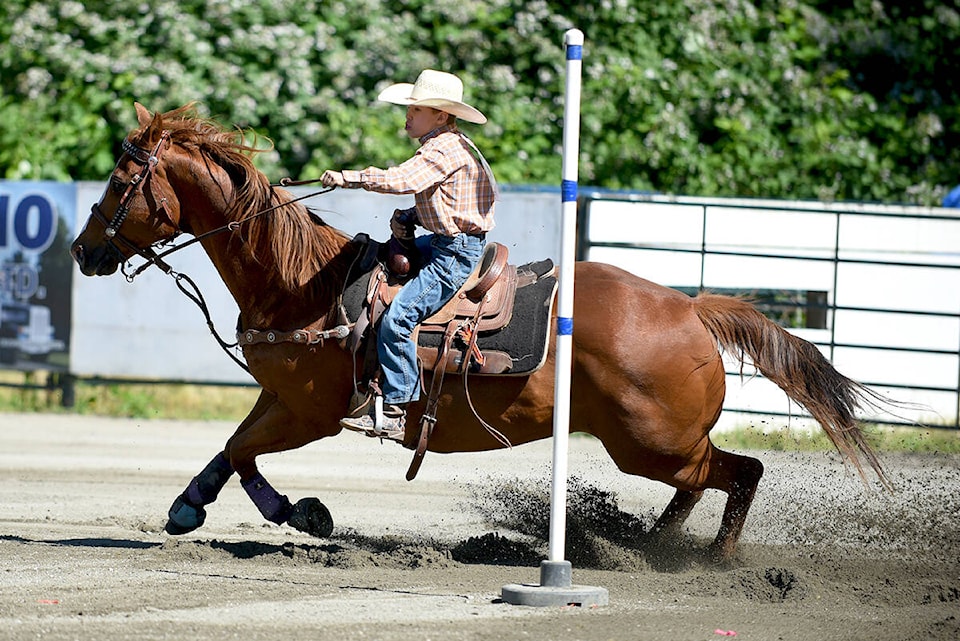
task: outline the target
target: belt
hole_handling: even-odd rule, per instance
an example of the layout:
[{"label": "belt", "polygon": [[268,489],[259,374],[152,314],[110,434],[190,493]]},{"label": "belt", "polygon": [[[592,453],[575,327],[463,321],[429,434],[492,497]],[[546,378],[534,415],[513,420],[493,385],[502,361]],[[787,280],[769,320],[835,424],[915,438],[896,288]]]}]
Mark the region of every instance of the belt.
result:
[{"label": "belt", "polygon": [[477,233],[467,233],[467,235],[478,239],[482,241],[485,240],[486,234],[486,232],[481,232]]}]

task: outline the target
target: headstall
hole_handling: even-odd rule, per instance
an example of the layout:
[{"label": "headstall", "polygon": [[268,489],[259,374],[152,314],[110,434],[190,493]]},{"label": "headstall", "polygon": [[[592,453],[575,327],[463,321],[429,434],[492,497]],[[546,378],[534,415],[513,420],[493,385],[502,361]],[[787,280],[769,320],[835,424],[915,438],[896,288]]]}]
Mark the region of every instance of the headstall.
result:
[{"label": "headstall", "polygon": [[[116,245],[118,243],[149,261],[167,270],[169,269],[158,258],[152,248],[142,248],[120,234],[120,229],[129,213],[133,199],[141,193],[154,174],[164,150],[169,146],[171,132],[164,130],[152,151],[140,147],[125,139],[122,144],[122,149],[140,165],[140,170],[133,176],[121,195],[112,219],[107,219],[97,202],[91,207],[92,216],[104,225],[104,235],[108,242],[121,257],[121,264],[126,262]],[[161,209],[166,209],[166,198],[161,198],[158,202]],[[179,234],[179,229],[174,235],[160,242],[168,242]]]}]

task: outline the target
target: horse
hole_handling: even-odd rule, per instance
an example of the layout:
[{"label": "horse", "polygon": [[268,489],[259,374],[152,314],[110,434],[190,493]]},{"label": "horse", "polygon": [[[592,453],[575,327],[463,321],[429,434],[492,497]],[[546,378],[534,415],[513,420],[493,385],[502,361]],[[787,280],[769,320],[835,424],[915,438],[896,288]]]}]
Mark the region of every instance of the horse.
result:
[{"label": "horse", "polygon": [[[258,472],[259,456],[290,450],[340,433],[339,421],[353,396],[354,357],[331,339],[339,322],[337,299],[361,248],[354,239],[329,224],[254,167],[255,150],[244,141],[244,132],[199,116],[193,103],[165,113],[153,113],[135,102],[138,126],[130,131],[103,194],[70,249],[83,275],[111,275],[136,256],[170,270],[155,250],[184,232],[201,244],[239,307],[238,331],[312,332],[318,341],[243,344],[242,353],[249,372],[262,389],[253,407],[207,466],[192,479],[170,508],[166,532],[179,535],[201,527],[210,506],[233,473],[265,519],[325,538],[333,531],[332,515],[317,497],[305,497],[294,504]],[[868,484],[865,462],[886,486],[883,468],[861,431],[856,412],[874,404],[876,393],[838,372],[814,345],[784,330],[743,299],[703,292],[693,296],[656,284],[606,263],[578,262],[575,267],[571,429],[597,437],[620,471],[672,485],[676,493],[645,536],[661,538],[676,535],[706,489],[720,490],[728,495],[716,536],[703,553],[719,562],[733,557],[764,467],[759,459],[716,448],[709,436],[720,416],[726,388],[723,352],[753,366],[813,416],[839,452]],[[470,391],[452,385],[442,392],[428,450],[445,453],[491,450],[505,446],[475,418],[481,417],[516,446],[552,436],[555,368],[553,339],[543,367],[525,376],[474,376]],[[407,440],[423,413],[423,400],[408,407]]]}]

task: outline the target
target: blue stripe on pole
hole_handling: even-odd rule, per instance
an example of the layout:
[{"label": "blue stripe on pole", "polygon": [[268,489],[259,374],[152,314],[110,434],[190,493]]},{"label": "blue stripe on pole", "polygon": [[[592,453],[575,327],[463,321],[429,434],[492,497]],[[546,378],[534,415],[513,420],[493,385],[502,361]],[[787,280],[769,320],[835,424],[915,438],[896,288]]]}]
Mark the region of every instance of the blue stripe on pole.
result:
[{"label": "blue stripe on pole", "polygon": [[566,49],[566,60],[582,60],[582,45],[568,45]]},{"label": "blue stripe on pole", "polygon": [[561,180],[561,190],[562,202],[574,202],[577,200],[578,186],[576,181],[570,180]]},{"label": "blue stripe on pole", "polygon": [[558,335],[572,335],[573,331],[573,319],[565,317],[558,317],[557,322],[557,327]]}]

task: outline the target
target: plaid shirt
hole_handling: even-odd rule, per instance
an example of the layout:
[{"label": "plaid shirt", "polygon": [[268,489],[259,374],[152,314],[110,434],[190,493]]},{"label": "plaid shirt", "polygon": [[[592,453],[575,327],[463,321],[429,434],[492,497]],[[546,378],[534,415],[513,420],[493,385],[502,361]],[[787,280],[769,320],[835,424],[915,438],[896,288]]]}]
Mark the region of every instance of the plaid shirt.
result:
[{"label": "plaid shirt", "polygon": [[341,173],[350,187],[360,187],[369,191],[392,194],[415,194],[415,215],[418,223],[430,232],[451,236],[461,233],[477,234],[489,231],[494,226],[495,190],[472,143],[457,128],[454,123],[437,128],[419,139],[421,146],[413,157],[398,166],[386,170],[372,167],[359,171],[346,170]]}]

